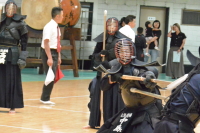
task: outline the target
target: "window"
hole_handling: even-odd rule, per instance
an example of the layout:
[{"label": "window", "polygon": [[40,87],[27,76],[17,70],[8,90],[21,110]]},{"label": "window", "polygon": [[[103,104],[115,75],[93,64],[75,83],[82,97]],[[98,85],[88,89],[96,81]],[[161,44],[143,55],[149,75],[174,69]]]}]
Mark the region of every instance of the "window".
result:
[{"label": "window", "polygon": [[191,25],[200,25],[200,10],[189,10],[183,9],[182,16],[182,24]]},{"label": "window", "polygon": [[84,39],[88,41],[91,41],[92,29],[93,12],[93,3],[87,2],[81,2],[81,13],[80,18],[77,24],[76,23],[76,27],[78,27],[82,29],[81,34],[82,39]]}]

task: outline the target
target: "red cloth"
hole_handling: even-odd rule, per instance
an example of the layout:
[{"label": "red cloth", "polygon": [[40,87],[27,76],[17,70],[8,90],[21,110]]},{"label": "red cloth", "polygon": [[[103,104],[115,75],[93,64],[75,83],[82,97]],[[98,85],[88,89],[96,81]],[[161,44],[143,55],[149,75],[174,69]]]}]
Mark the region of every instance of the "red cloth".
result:
[{"label": "red cloth", "polygon": [[[64,77],[64,75],[60,69],[60,66],[58,66],[57,69],[54,82],[55,83],[59,80]],[[57,29],[57,52],[60,53],[61,49],[60,41],[59,28],[58,26]]]},{"label": "red cloth", "polygon": [[56,82],[64,77],[64,75],[60,69],[60,67],[58,66],[55,77],[54,83],[56,83]]},{"label": "red cloth", "polygon": [[58,26],[57,29],[57,52],[60,53],[61,49],[60,41],[59,28]]}]

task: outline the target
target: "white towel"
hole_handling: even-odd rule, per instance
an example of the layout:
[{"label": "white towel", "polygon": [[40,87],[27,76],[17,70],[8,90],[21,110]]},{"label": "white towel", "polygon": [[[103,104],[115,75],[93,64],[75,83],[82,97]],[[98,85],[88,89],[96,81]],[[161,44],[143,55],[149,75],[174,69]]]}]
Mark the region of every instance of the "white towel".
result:
[{"label": "white towel", "polygon": [[49,67],[49,69],[47,73],[46,79],[45,80],[45,84],[46,86],[53,81],[54,81],[55,76],[53,72],[52,67]]}]

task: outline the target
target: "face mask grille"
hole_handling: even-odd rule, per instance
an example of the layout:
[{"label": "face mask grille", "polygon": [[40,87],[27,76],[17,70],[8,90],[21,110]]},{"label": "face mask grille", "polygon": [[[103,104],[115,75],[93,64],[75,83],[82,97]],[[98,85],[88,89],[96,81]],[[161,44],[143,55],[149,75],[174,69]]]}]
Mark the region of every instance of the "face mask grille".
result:
[{"label": "face mask grille", "polygon": [[7,17],[11,17],[15,14],[17,10],[17,6],[13,3],[8,3],[10,4],[6,4],[6,13]]},{"label": "face mask grille", "polygon": [[121,64],[122,63],[124,65],[129,64],[132,60],[134,56],[134,50],[132,41],[131,41],[128,39],[121,39],[117,41],[115,47],[115,54]]}]

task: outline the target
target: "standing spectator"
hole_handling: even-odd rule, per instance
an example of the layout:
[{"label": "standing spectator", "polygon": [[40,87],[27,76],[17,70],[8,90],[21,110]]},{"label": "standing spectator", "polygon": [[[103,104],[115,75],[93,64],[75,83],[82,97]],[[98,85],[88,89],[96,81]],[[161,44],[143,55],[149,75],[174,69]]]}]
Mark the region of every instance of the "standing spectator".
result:
[{"label": "standing spectator", "polygon": [[[150,21],[147,21],[145,24],[146,29],[144,30],[146,31],[145,36],[146,41],[150,41],[154,36],[153,35],[153,31],[152,33],[153,29]],[[155,46],[154,49],[159,50],[158,47],[158,43],[156,39],[156,37],[154,41]],[[147,45],[146,51],[145,55],[149,56],[148,52],[149,48],[149,45]]]},{"label": "standing spectator", "polygon": [[[170,49],[168,53],[168,57],[166,69],[166,76],[169,76],[173,78],[171,79],[173,79],[183,76],[185,74],[184,70],[183,57],[183,53],[182,51],[185,44],[186,38],[185,34],[182,31],[181,33],[180,25],[177,23],[175,23],[172,27],[171,25],[171,30],[169,31],[168,36],[169,37],[171,38]],[[181,54],[180,57],[180,62],[173,62],[173,52],[176,51]],[[172,31],[173,30],[176,32],[172,33]]]},{"label": "standing spectator", "polygon": [[126,25],[124,26],[120,29],[119,28],[119,32],[131,39],[132,39],[133,42],[135,42],[135,33],[132,28],[134,28],[136,25],[136,16],[132,15],[128,15],[125,20]]},{"label": "standing spectator", "polygon": [[[63,16],[63,9],[59,7],[54,7],[51,12],[52,18],[50,22],[46,24],[43,30],[43,34],[42,43],[41,48],[42,46],[42,53],[41,55],[44,68],[44,69],[47,74],[49,67],[52,67],[52,69],[55,75],[57,67],[61,64],[61,58],[59,48],[60,50],[60,43],[59,45],[60,40],[59,40],[61,35],[60,32],[60,30],[58,26],[58,23],[62,22]],[[55,104],[55,103],[50,101],[50,96],[54,85],[54,81],[53,81],[46,86],[44,84],[43,89],[40,102],[41,101],[44,104]]]},{"label": "standing spectator", "polygon": [[125,22],[126,17],[122,17],[120,21],[119,22],[119,29],[127,24]]},{"label": "standing spectator", "polygon": [[160,27],[160,22],[159,20],[155,20],[153,23],[153,29],[152,33],[153,31],[153,35],[154,37],[149,41],[147,41],[147,44],[149,44],[149,48],[148,52],[149,56],[146,56],[145,55],[144,61],[147,62],[148,62],[149,57],[150,55],[151,57],[151,62],[156,61],[157,61],[157,57],[159,57],[159,51],[153,48],[155,48],[155,41],[156,39],[159,45],[159,39],[161,35],[161,30],[159,29]]},{"label": "standing spectator", "polygon": [[136,53],[136,58],[141,61],[144,61],[144,56],[143,49],[147,47],[145,38],[143,34],[142,35],[143,31],[143,28],[142,27],[138,27],[137,30],[137,36],[136,34],[135,39]]}]

